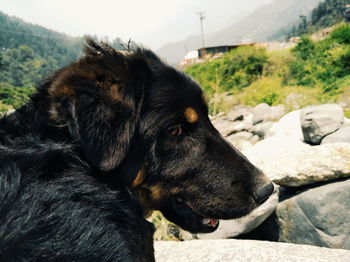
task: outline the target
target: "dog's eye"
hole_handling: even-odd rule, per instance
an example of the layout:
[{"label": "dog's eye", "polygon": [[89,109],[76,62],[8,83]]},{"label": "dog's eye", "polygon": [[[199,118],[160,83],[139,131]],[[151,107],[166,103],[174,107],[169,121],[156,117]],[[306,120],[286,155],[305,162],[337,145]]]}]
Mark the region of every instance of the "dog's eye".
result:
[{"label": "dog's eye", "polygon": [[169,134],[173,136],[179,136],[183,134],[183,127],[180,125],[177,125],[173,126],[169,128],[168,129]]}]

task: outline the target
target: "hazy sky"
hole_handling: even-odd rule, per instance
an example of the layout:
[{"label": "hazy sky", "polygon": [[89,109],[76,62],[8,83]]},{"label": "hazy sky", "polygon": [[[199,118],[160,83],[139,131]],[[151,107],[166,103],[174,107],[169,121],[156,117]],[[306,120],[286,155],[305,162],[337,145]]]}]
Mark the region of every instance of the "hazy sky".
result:
[{"label": "hazy sky", "polygon": [[155,49],[166,43],[183,39],[188,36],[200,33],[199,18],[197,12],[202,11],[206,13],[204,24],[205,32],[211,32],[231,24],[236,20],[264,4],[272,2],[272,0],[156,0],[44,0],[1,0],[0,10],[10,15],[14,15],[26,21],[44,26],[74,36],[81,36],[85,34],[95,34],[101,37],[107,36],[111,39],[119,36],[125,41],[131,39]]}]

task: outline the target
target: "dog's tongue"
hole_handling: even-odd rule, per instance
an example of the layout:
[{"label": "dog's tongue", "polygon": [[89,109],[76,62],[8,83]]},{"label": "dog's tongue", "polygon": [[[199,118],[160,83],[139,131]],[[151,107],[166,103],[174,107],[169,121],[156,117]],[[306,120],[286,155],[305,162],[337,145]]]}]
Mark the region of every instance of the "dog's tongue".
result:
[{"label": "dog's tongue", "polygon": [[205,218],[203,220],[203,224],[206,224],[211,226],[212,227],[216,227],[219,221],[217,219]]},{"label": "dog's tongue", "polygon": [[210,219],[210,222],[209,222],[212,227],[216,227],[218,223],[218,220],[214,219]]}]

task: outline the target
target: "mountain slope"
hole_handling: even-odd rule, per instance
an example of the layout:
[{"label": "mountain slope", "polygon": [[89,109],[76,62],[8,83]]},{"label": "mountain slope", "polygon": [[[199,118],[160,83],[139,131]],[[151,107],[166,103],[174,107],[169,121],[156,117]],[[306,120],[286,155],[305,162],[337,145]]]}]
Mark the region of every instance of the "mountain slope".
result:
[{"label": "mountain slope", "polygon": [[44,58],[52,57],[57,61],[59,65],[64,65],[77,58],[80,54],[80,48],[83,40],[80,38],[74,38],[70,36],[50,30],[41,26],[27,23],[20,19],[15,17],[7,15],[0,11],[0,48],[7,49],[16,48],[22,45],[28,46],[37,54]]},{"label": "mountain slope", "polygon": [[[322,0],[276,0],[270,4],[261,7],[253,13],[230,26],[224,29],[214,33],[206,35],[206,46],[233,44],[243,42],[258,42],[267,41],[268,38],[280,29],[297,20],[300,15],[307,14]],[[196,36],[192,36],[184,40],[168,44],[157,50],[157,53],[171,63],[177,63],[183,58],[187,51],[201,47],[200,35]]]}]

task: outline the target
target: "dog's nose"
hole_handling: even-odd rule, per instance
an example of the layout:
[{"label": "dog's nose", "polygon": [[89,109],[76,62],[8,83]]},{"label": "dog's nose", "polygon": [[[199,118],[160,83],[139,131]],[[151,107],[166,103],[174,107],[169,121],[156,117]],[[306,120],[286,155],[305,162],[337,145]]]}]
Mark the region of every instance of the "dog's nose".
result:
[{"label": "dog's nose", "polygon": [[256,203],[260,204],[266,201],[272,194],[274,190],[274,186],[273,183],[269,182],[268,183],[260,187],[252,194],[254,199],[256,202]]}]

